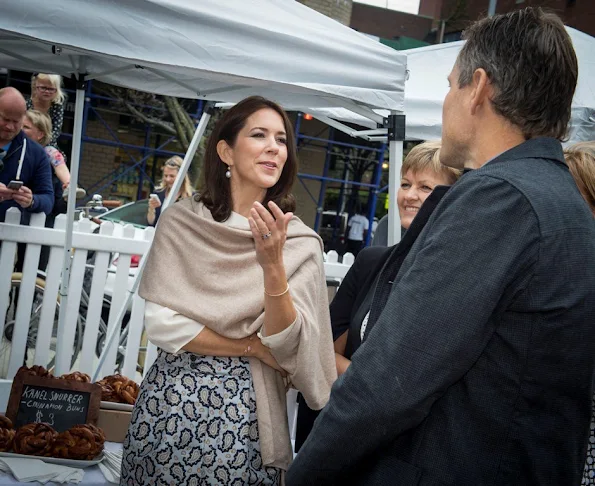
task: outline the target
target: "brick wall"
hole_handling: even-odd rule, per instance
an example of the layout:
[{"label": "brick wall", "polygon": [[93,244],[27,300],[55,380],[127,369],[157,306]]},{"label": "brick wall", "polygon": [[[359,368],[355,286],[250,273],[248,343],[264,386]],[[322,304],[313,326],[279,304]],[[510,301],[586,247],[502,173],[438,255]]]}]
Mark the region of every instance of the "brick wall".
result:
[{"label": "brick wall", "polygon": [[353,7],[350,27],[363,33],[369,34],[388,39],[393,39],[399,36],[404,36],[419,40],[424,40],[432,28],[433,19],[429,17],[424,17],[359,3],[354,3]]},{"label": "brick wall", "polygon": [[[82,147],[81,162],[79,177],[80,185],[86,188],[90,188],[99,182],[99,187],[94,188],[92,192],[101,194],[105,197],[109,197],[112,191],[110,186],[99,191],[104,185],[114,179],[114,174],[102,181],[102,179],[121,166],[129,166],[132,162],[126,152],[138,161],[143,156],[142,151],[131,148],[122,148],[89,142],[85,142]],[[121,127],[119,115],[101,111],[101,116],[118,138],[120,142],[133,145],[144,146],[145,142],[145,135],[142,131],[130,129],[126,132],[118,131]],[[87,124],[86,136],[112,142],[116,141],[102,122],[98,120],[90,120]],[[177,143],[171,143],[163,149],[173,151],[181,151]],[[161,171],[157,171],[156,177],[158,182]],[[147,169],[148,175],[151,176],[151,171]],[[162,136],[162,140],[166,141],[166,136]],[[160,170],[161,162],[158,163]]]},{"label": "brick wall", "polygon": [[[82,187],[89,188],[113,170],[114,161],[116,153],[116,147],[95,144],[86,142],[82,144],[81,160],[79,172],[79,182]],[[99,121],[88,121],[85,136],[107,140],[113,140],[105,126]],[[118,117],[114,115],[102,114],[103,117],[113,130],[116,130],[117,126],[114,122]]]},{"label": "brick wall", "polygon": [[[560,16],[566,25],[595,36],[595,0],[576,0],[572,3],[567,0],[497,0],[496,13],[504,13],[527,7],[535,7],[539,6],[553,11]],[[489,4],[488,0],[480,2],[469,0],[443,0],[442,17],[446,19],[458,11],[460,18],[455,22],[447,23],[447,32],[462,30],[470,22],[486,16]]]},{"label": "brick wall", "polygon": [[352,13],[352,0],[297,0],[301,3],[319,12],[340,22],[345,25],[349,25]]},{"label": "brick wall", "polygon": [[430,17],[436,19],[440,19],[441,12],[442,6],[442,0],[420,0],[418,14],[421,16]]}]

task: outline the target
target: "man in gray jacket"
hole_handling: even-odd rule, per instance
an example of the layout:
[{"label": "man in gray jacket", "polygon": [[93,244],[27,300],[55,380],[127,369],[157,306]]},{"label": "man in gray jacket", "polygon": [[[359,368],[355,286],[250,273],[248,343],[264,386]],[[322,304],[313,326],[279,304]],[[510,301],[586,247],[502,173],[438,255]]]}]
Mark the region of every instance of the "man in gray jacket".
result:
[{"label": "man in gray jacket", "polygon": [[466,173],[442,199],[396,275],[389,260],[379,276],[367,324],[375,324],[344,375],[335,383],[330,400],[286,476],[286,485],[509,485],[580,484],[590,417],[595,348],[595,224],[566,166],[560,141],[565,136],[578,74],[577,60],[569,37],[558,17],[531,8],[478,21],[466,33],[467,40],[448,79],[451,87],[444,103],[441,162],[452,167],[476,169]]}]

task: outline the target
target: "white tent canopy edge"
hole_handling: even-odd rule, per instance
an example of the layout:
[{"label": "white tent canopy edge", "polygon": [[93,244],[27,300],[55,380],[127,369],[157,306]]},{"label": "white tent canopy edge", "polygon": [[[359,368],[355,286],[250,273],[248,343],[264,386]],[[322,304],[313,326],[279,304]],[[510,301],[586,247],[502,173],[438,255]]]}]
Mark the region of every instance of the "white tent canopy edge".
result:
[{"label": "white tent canopy edge", "polygon": [[[407,115],[406,132],[406,140],[429,140],[440,139],[442,127],[442,103],[448,91],[447,78],[465,41],[460,41],[401,51],[407,55],[409,76],[406,83],[405,102],[405,111]],[[573,100],[568,143],[591,140],[595,140],[595,88],[592,80],[595,79],[595,38],[570,27],[566,28],[573,42],[579,65],[579,74],[577,86]],[[351,123],[371,129],[366,131],[351,128],[353,132],[369,136],[370,140],[386,141],[386,130],[376,129],[376,124],[365,117],[355,115],[341,108],[302,107],[301,109],[320,119],[328,119]],[[381,116],[388,116],[388,110],[374,110]]]}]

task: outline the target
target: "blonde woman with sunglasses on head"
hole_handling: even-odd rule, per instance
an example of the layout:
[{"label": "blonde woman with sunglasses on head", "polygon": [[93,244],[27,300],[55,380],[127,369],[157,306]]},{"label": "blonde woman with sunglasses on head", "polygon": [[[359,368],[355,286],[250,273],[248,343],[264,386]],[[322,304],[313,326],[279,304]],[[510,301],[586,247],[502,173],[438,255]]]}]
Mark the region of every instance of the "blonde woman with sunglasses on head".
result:
[{"label": "blonde woman with sunglasses on head", "polygon": [[[173,156],[164,163],[163,170],[163,177],[160,185],[155,188],[155,193],[150,196],[148,204],[147,221],[151,227],[156,225],[161,213],[161,207],[172,188],[183,161],[181,157],[177,156]],[[176,198],[176,201],[192,196],[193,190],[188,175],[186,175],[181,188]]]}]

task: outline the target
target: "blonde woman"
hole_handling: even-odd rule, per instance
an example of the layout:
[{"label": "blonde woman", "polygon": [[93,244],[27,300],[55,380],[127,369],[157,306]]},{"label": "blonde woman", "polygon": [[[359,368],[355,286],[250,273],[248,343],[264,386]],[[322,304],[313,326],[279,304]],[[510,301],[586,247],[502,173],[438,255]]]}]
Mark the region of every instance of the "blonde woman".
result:
[{"label": "blonde woman", "polygon": [[[581,142],[571,146],[565,150],[565,159],[569,167],[569,169],[583,197],[589,206],[595,217],[595,141]],[[595,394],[594,396],[589,438],[584,473],[581,484],[583,486],[590,486],[595,485]]]},{"label": "blonde woman", "polygon": [[[402,263],[433,210],[451,185],[455,183],[461,175],[461,171],[442,165],[439,160],[440,140],[419,144],[412,149],[404,160],[401,170],[401,180],[396,199],[402,229],[406,231],[400,243],[394,246],[371,246],[360,251],[354,263],[347,274],[330,306],[331,322],[333,334],[337,372],[341,376],[351,364],[351,357],[363,343],[370,330],[368,320],[377,279],[384,264],[390,259],[398,260]],[[295,447],[297,452],[309,434],[318,413],[309,409],[300,398],[299,405]]]},{"label": "blonde woman", "polygon": [[[161,212],[161,207],[165,199],[169,194],[183,162],[182,158],[178,156],[173,156],[164,163],[163,170],[163,176],[161,184],[155,188],[156,192],[154,193],[157,197],[153,195],[149,198],[148,206],[147,221],[150,226],[156,226],[158,220]],[[176,198],[176,201],[192,196],[193,191],[187,174],[181,188]]]},{"label": "blonde woman", "polygon": [[565,151],[565,159],[569,167],[571,173],[577,184],[579,190],[591,209],[595,217],[595,141],[589,141],[575,144],[569,147]]},{"label": "blonde woman", "polygon": [[31,97],[27,100],[27,110],[33,109],[48,115],[51,121],[52,130],[51,137],[47,145],[56,146],[62,129],[66,96],[62,89],[62,76],[54,74],[35,73],[32,77],[31,84]]}]

